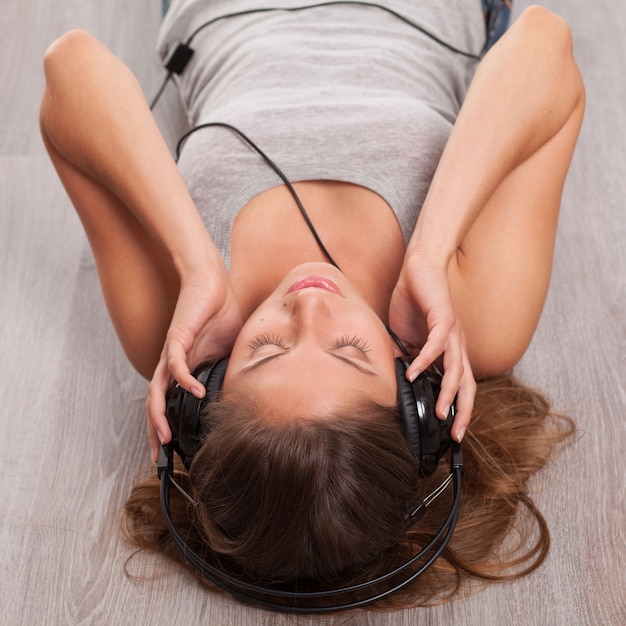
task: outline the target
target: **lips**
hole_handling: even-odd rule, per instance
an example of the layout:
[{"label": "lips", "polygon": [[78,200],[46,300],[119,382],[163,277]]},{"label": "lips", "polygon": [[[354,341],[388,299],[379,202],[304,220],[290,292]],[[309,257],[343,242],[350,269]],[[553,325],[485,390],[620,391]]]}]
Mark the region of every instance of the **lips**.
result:
[{"label": "lips", "polygon": [[287,293],[291,293],[309,288],[318,288],[343,297],[342,293],[339,289],[336,284],[327,278],[319,276],[308,276],[297,281],[290,286]]}]

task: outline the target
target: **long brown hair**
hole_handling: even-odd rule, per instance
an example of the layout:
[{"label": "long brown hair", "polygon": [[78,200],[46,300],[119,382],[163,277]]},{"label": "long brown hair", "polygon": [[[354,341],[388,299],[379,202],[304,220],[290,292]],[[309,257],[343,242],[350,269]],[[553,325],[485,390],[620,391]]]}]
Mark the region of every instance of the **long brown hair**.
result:
[{"label": "long brown hair", "polygon": [[[251,397],[239,396],[211,404],[204,418],[207,429],[206,441],[194,459],[189,472],[178,466],[177,478],[199,503],[195,508],[174,491],[171,497],[172,520],[192,549],[234,574],[260,585],[289,585],[297,581],[300,590],[342,586],[384,574],[429,541],[447,515],[449,502],[438,503],[407,533],[406,513],[416,499],[428,493],[450,471],[444,459],[433,477],[419,481],[396,411],[367,401],[324,419],[302,418],[278,424],[265,418]],[[460,515],[453,538],[437,562],[407,588],[378,604],[388,608],[424,605],[450,598],[469,580],[501,581],[523,576],[539,566],[549,550],[549,532],[544,519],[528,495],[527,480],[546,464],[554,447],[575,429],[570,419],[551,413],[549,403],[541,394],[520,384],[511,375],[480,382],[472,422],[463,442],[464,472]],[[177,561],[185,562],[170,536],[161,511],[158,479],[153,475],[136,483],[123,511],[123,528],[127,539],[140,548],[162,552]],[[503,552],[501,546],[519,519],[518,542]]]}]

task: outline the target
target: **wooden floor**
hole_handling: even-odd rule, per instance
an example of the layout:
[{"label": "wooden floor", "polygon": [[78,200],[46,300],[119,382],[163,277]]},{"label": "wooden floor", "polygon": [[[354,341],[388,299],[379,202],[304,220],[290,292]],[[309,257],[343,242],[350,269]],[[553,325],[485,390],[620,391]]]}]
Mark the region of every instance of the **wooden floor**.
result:
[{"label": "wooden floor", "polygon": [[[159,17],[159,0],[3,0],[0,18],[0,230],[0,478],[0,623],[8,625],[139,624],[285,625],[289,624],[454,625],[592,626],[626,624],[626,113],[626,4],[620,0],[547,0],[545,4],[566,18],[572,26],[588,96],[587,116],[566,187],[551,291],[536,337],[517,371],[526,382],[548,391],[558,409],[571,415],[578,425],[578,438],[533,482],[533,493],[552,529],[552,550],[545,566],[524,580],[491,587],[473,597],[457,599],[441,607],[384,614],[369,612],[328,619],[292,618],[251,608],[199,588],[189,575],[176,571],[156,557],[141,557],[130,564],[133,573],[159,573],[154,581],[135,582],[124,575],[124,564],[131,551],[120,540],[115,522],[135,473],[149,462],[143,415],[144,382],[131,370],[115,340],[99,292],[94,266],[81,229],[40,142],[37,120],[38,103],[43,85],[41,58],[47,45],[64,31],[77,27],[88,29],[110,46],[136,72],[148,95],[154,94],[162,76],[153,52]],[[517,0],[517,12],[527,3]]]}]

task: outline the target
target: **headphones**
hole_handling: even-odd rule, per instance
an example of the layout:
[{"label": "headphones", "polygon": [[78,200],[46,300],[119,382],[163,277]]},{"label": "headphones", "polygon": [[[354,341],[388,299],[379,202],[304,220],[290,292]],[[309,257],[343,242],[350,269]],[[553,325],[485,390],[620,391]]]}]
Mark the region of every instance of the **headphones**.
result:
[{"label": "headphones", "polygon": [[[420,477],[430,476],[437,468],[439,460],[450,446],[450,429],[454,420],[455,408],[453,404],[446,419],[441,421],[435,414],[435,406],[439,393],[441,377],[436,371],[422,372],[412,383],[407,380],[405,374],[408,363],[397,357],[395,364],[397,387],[398,408],[409,449],[414,459]],[[205,386],[206,396],[200,400],[177,384],[171,387],[166,396],[166,415],[172,434],[172,439],[169,445],[181,458],[185,467],[189,470],[194,457],[202,442],[202,426],[200,422],[200,415],[204,407],[215,400],[221,387],[228,364],[228,357],[202,366],[194,373],[194,377]]]},{"label": "headphones", "polygon": [[[459,512],[462,456],[460,443],[451,440],[450,431],[455,415],[454,402],[446,419],[441,421],[434,413],[442,376],[436,371],[424,371],[411,383],[406,378],[407,362],[399,358],[395,360],[398,408],[407,443],[420,476],[425,477],[433,473],[445,452],[451,446],[451,471],[444,481],[430,494],[415,504],[407,514],[407,521],[409,526],[420,518],[452,481],[454,488],[453,502],[446,519],[431,541],[409,560],[395,569],[375,579],[346,587],[315,592],[286,591],[258,586],[239,579],[208,562],[189,547],[174,525],[170,512],[169,493],[171,483],[193,504],[197,504],[174,479],[173,466],[173,452],[177,453],[188,470],[195,455],[202,444],[203,432],[200,415],[206,405],[217,400],[229,360],[225,358],[200,367],[193,375],[205,386],[207,394],[200,400],[175,383],[166,395],[166,415],[172,434],[171,442],[161,447],[158,464],[158,474],[161,484],[160,494],[163,513],[172,538],[186,559],[204,578],[238,598],[270,609],[295,613],[328,613],[358,608],[378,601],[411,583],[437,559],[451,538]],[[336,595],[359,592],[387,581],[392,581],[384,591],[378,591],[362,599],[341,604],[320,605],[305,603],[321,599],[331,599]],[[258,595],[281,598],[284,603],[260,599]],[[411,569],[399,583],[391,580]]]}]

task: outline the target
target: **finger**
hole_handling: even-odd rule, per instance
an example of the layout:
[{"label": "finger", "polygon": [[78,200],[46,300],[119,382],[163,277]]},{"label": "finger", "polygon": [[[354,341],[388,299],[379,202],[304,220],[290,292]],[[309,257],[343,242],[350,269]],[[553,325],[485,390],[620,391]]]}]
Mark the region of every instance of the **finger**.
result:
[{"label": "finger", "polygon": [[159,446],[161,445],[160,438],[153,424],[148,411],[146,411],[147,426],[148,434],[148,438],[151,451],[151,457],[153,464],[158,460]]},{"label": "finger", "polygon": [[444,351],[449,333],[449,326],[440,324],[432,328],[428,338],[417,357],[412,361],[407,371],[407,378],[412,381],[423,371],[429,367]]},{"label": "finger", "polygon": [[171,432],[165,415],[166,403],[166,393],[170,383],[170,377],[166,367],[163,357],[158,364],[148,389],[148,397],[146,403],[146,411],[148,422],[148,433],[151,446],[158,452],[158,444],[170,441],[171,437]]},{"label": "finger", "polygon": [[171,431],[164,413],[157,413],[158,416],[155,420],[155,413],[153,407],[148,405],[150,398],[146,407],[146,415],[148,435],[148,439],[151,451],[151,457],[153,462],[157,461],[160,446],[165,444],[171,440]]},{"label": "finger", "polygon": [[151,386],[147,402],[147,413],[154,427],[158,431],[159,439],[169,441],[171,433],[165,414],[166,403],[165,400],[165,391]]},{"label": "finger", "polygon": [[451,435],[456,441],[460,442],[463,438],[471,420],[472,414],[477,388],[477,384],[472,372],[466,352],[464,356],[465,365],[463,378],[459,387],[456,403],[456,414],[454,423],[451,431]]},{"label": "finger", "polygon": [[171,431],[165,413],[165,392],[158,389],[151,384],[149,394],[146,403],[146,412],[149,423],[149,436],[151,428],[156,436],[160,444],[169,442],[171,438]]},{"label": "finger", "polygon": [[472,380],[460,387],[456,403],[457,410],[454,423],[451,430],[451,435],[453,439],[459,442],[463,439],[467,428],[470,424],[476,391],[476,383],[472,376]]},{"label": "finger", "polygon": [[449,413],[451,406],[457,395],[465,369],[463,349],[464,345],[460,330],[458,330],[449,336],[443,360],[443,375],[438,399],[436,407],[436,413],[440,419],[446,419]]},{"label": "finger", "polygon": [[186,353],[182,345],[173,341],[168,345],[169,354],[167,362],[167,369],[179,385],[199,399],[203,398],[206,393],[204,386],[192,375],[188,363]]}]

